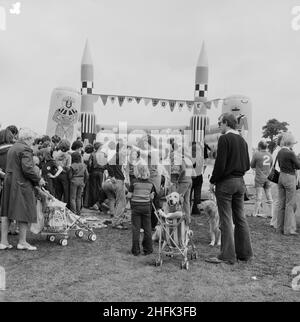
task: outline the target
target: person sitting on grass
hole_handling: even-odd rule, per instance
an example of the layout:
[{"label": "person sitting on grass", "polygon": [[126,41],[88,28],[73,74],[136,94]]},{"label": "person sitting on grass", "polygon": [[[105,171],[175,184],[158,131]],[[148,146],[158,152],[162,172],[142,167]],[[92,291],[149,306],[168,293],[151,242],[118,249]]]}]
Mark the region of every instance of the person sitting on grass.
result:
[{"label": "person sitting on grass", "polygon": [[144,231],[144,235],[142,244],[145,256],[153,252],[152,238],[151,221],[151,199],[153,199],[156,191],[154,185],[149,181],[150,173],[147,165],[142,164],[138,164],[136,168],[136,180],[131,183],[127,197],[131,199],[131,204],[132,238],[132,247],[131,251],[133,255],[138,256],[140,253],[140,233],[141,227]]}]

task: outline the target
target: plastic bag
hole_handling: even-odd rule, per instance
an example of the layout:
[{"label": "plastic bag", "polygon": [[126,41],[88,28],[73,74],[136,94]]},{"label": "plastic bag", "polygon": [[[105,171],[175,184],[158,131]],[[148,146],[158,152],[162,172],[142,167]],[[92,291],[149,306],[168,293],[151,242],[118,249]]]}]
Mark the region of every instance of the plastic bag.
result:
[{"label": "plastic bag", "polygon": [[37,207],[37,222],[30,225],[30,231],[35,234],[39,234],[42,230],[44,227],[44,215],[42,209],[43,209],[42,204],[43,203],[39,200],[37,200],[36,209]]},{"label": "plastic bag", "polygon": [[67,229],[66,214],[65,215],[66,204],[56,199],[49,201],[47,214],[45,218],[45,223],[44,230],[48,232],[57,232],[55,233],[63,232]]}]

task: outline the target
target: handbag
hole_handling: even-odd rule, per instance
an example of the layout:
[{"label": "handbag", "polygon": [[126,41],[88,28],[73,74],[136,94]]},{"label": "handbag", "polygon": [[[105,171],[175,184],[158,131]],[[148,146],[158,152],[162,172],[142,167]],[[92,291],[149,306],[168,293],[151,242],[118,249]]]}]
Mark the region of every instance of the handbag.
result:
[{"label": "handbag", "polygon": [[276,164],[277,160],[277,156],[274,164],[275,165],[273,165],[269,174],[267,178],[268,178],[268,180],[274,183],[278,184],[279,176],[280,172],[275,169]]}]

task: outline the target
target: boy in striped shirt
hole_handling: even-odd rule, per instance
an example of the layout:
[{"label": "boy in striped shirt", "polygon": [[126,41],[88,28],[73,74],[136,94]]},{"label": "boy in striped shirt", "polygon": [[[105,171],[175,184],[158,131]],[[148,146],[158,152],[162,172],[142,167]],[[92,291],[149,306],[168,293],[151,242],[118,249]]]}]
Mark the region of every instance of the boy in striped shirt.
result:
[{"label": "boy in striped shirt", "polygon": [[150,173],[147,165],[143,164],[138,164],[135,170],[136,180],[131,183],[127,197],[131,199],[131,211],[132,233],[132,247],[131,251],[133,255],[138,256],[140,253],[140,229],[142,228],[144,231],[144,237],[142,243],[144,254],[145,255],[151,254],[153,251],[152,239],[151,222],[151,200],[153,199],[155,192],[155,188],[153,184],[149,181]]}]

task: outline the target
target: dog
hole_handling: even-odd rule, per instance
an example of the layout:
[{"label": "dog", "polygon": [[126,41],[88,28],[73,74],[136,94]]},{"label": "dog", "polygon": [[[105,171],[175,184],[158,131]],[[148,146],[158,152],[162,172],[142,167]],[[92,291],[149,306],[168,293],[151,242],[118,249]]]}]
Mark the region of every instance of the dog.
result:
[{"label": "dog", "polygon": [[207,216],[209,224],[209,229],[211,241],[209,245],[211,246],[215,246],[217,244],[219,247],[221,244],[221,232],[219,228],[219,215],[217,206],[215,201],[213,200],[207,200],[198,205],[198,207],[199,211],[204,213]]},{"label": "dog", "polygon": [[[170,220],[179,218],[183,216],[182,208],[183,198],[178,192],[173,192],[166,196],[166,204],[164,208],[164,210],[160,209],[159,208],[158,213],[160,216]],[[160,224],[158,224],[155,228],[155,230],[152,236],[152,240],[154,241],[158,241],[161,229],[162,229]]]}]

